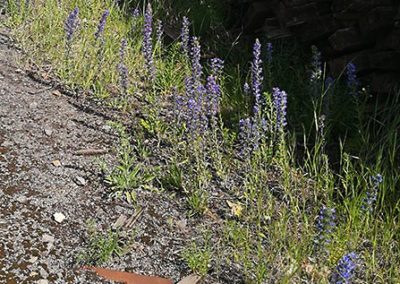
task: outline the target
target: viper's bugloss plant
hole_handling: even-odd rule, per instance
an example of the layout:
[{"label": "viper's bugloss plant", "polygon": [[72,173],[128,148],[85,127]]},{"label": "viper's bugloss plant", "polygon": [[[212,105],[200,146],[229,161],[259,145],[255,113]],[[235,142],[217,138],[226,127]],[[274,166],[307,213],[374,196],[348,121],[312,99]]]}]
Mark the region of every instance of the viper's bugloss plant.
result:
[{"label": "viper's bugloss plant", "polygon": [[79,8],[77,7],[75,7],[73,11],[70,13],[65,22],[64,27],[67,43],[70,43],[75,32],[77,28],[78,24],[78,20]]},{"label": "viper's bugloss plant", "polygon": [[221,95],[221,89],[216,77],[212,75],[211,75],[207,77],[206,91],[208,96],[207,101],[208,105],[207,110],[207,114],[214,118],[217,114],[219,110],[219,103]]},{"label": "viper's bugloss plant", "polygon": [[356,67],[354,63],[351,62],[347,64],[346,69],[346,80],[347,85],[351,92],[351,94],[355,94],[357,93],[357,89],[360,83],[357,78],[356,71]]},{"label": "viper's bugloss plant", "polygon": [[255,101],[253,109],[254,113],[259,113],[261,106],[261,100],[262,84],[263,80],[262,69],[261,50],[261,46],[260,42],[257,38],[253,47],[253,60],[251,64],[251,82],[252,82],[251,86],[253,94]]},{"label": "viper's bugloss plant", "polygon": [[211,59],[211,74],[207,77],[205,85],[202,83],[203,69],[200,61],[201,47],[200,43],[197,37],[192,37],[190,54],[191,70],[191,75],[185,78],[185,93],[183,96],[178,94],[175,91],[175,114],[177,114],[177,120],[185,123],[187,130],[193,138],[203,134],[208,129],[210,120],[213,127],[217,125],[217,120],[216,116],[219,111],[219,107],[221,95],[221,87],[219,83],[220,77],[223,67],[223,61],[218,58]]},{"label": "viper's bugloss plant", "polygon": [[144,17],[143,38],[143,45],[142,49],[146,67],[147,73],[150,77],[151,80],[153,80],[155,76],[155,69],[153,59],[153,45],[152,41],[153,21],[152,8],[150,3],[149,3],[146,8]]},{"label": "viper's bugloss plant", "polygon": [[181,43],[183,52],[186,56],[189,56],[190,48],[189,44],[190,40],[190,22],[188,18],[189,17],[184,16],[182,22],[182,24],[180,38]]},{"label": "viper's bugloss plant", "polygon": [[127,95],[128,85],[128,70],[125,64],[125,56],[127,45],[127,41],[126,39],[122,39],[120,49],[120,61],[118,65],[118,71],[120,79],[120,86],[122,95],[125,96]]},{"label": "viper's bugloss plant", "polygon": [[132,17],[134,18],[138,18],[140,16],[140,12],[138,8],[136,7],[135,7],[132,12]]},{"label": "viper's bugloss plant", "polygon": [[266,60],[269,65],[272,63],[273,55],[273,46],[271,42],[268,42],[266,45]]},{"label": "viper's bugloss plant", "polygon": [[335,82],[335,80],[332,76],[328,76],[328,78],[327,76],[324,83],[325,85],[325,90],[331,89],[333,86]]},{"label": "viper's bugloss plant", "polygon": [[212,58],[211,61],[211,74],[216,77],[220,77],[222,74],[222,73],[224,66],[224,61],[222,59],[218,58]]},{"label": "viper's bugloss plant", "polygon": [[163,24],[163,22],[162,21],[158,19],[157,21],[156,28],[156,38],[158,43],[161,43],[164,31]]},{"label": "viper's bugloss plant", "polygon": [[329,208],[324,205],[320,210],[320,211],[317,217],[316,223],[317,235],[315,239],[315,243],[317,244],[317,249],[323,249],[326,244],[330,243],[331,239],[331,235],[336,226],[336,210],[333,208]]},{"label": "viper's bugloss plant", "polygon": [[259,148],[260,138],[261,137],[260,132],[259,126],[256,121],[252,118],[247,118],[245,119],[241,119],[239,122],[239,137],[240,155],[243,157],[247,157],[253,152]]},{"label": "viper's bugloss plant", "polygon": [[94,35],[96,40],[97,40],[102,37],[106,23],[107,17],[109,16],[110,12],[107,8],[102,15],[102,16],[98,24],[97,30],[96,31]]},{"label": "viper's bugloss plant", "polygon": [[202,69],[201,60],[201,46],[199,41],[197,37],[192,37],[192,42],[190,54],[191,58],[192,78],[195,86],[201,84]]},{"label": "viper's bugloss plant", "polygon": [[312,46],[312,52],[311,71],[310,69],[311,73],[310,79],[311,83],[315,83],[321,79],[323,74],[322,75],[322,70],[321,53],[316,46]]},{"label": "viper's bugloss plant", "polygon": [[219,83],[220,77],[222,73],[224,65],[224,61],[219,58],[212,58],[211,61],[211,74],[207,78],[206,90],[208,95],[207,102],[208,100],[208,114],[212,119],[214,124],[216,123],[215,119],[218,112],[219,112],[219,108],[221,96],[221,87]]},{"label": "viper's bugloss plant", "polygon": [[275,110],[276,116],[276,130],[279,131],[283,131],[285,127],[287,124],[287,118],[286,120],[287,112],[287,95],[285,91],[281,90],[278,88],[273,88],[273,102]]},{"label": "viper's bugloss plant", "polygon": [[363,201],[362,209],[365,211],[372,212],[374,209],[375,202],[376,202],[380,184],[383,182],[383,178],[381,174],[377,174],[377,175],[372,177],[373,184],[372,188],[368,189],[366,193],[366,195]]},{"label": "viper's bugloss plant", "polygon": [[357,263],[358,255],[354,252],[350,252],[342,257],[339,261],[334,273],[332,279],[331,283],[340,284],[346,284],[350,283],[354,276],[357,265]]}]

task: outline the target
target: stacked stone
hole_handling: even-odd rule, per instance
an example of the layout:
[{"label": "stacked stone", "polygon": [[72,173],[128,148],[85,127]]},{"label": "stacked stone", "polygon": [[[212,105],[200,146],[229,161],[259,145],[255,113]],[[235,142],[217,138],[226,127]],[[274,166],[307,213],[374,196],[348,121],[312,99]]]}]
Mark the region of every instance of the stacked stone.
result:
[{"label": "stacked stone", "polygon": [[319,47],[328,63],[329,72],[336,77],[343,71],[346,64],[350,61],[355,63],[360,77],[366,81],[374,91],[387,92],[400,81],[400,2],[395,0],[262,0],[241,0],[247,8],[242,24],[246,32],[264,33],[272,39],[295,36],[305,43],[313,44]]}]

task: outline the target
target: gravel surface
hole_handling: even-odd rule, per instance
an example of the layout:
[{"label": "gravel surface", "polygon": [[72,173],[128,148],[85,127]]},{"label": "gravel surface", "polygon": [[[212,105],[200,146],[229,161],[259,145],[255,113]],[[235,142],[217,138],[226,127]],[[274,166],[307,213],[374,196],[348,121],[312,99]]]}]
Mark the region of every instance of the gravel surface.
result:
[{"label": "gravel surface", "polygon": [[[0,30],[0,235],[0,283],[110,283],[101,280],[91,273],[80,270],[76,260],[77,254],[87,247],[87,220],[94,220],[99,230],[105,232],[123,214],[128,217],[136,216],[134,225],[126,229],[127,233],[136,232],[130,250],[125,256],[113,258],[105,267],[170,278],[176,281],[189,272],[180,258],[180,252],[190,231],[190,222],[185,228],[185,211],[178,199],[152,192],[138,192],[140,201],[136,209],[131,205],[107,197],[105,187],[101,182],[99,166],[92,156],[75,155],[77,150],[90,148],[111,150],[101,157],[109,164],[113,162],[118,138],[114,132],[106,123],[105,114],[84,108],[76,99],[55,93],[51,86],[41,84],[29,78],[24,70],[17,68],[18,51],[10,46],[7,34]],[[65,216],[61,223],[57,222],[54,217],[55,212],[58,218]],[[141,214],[136,215],[139,206]]]},{"label": "gravel surface", "polygon": [[[88,283],[99,282],[90,275],[73,270],[72,261],[75,253],[82,248],[86,219],[92,217],[108,220],[111,216],[95,204],[101,204],[99,189],[96,184],[96,167],[92,157],[74,155],[74,151],[81,148],[110,148],[115,138],[110,134],[103,118],[83,112],[71,105],[66,97],[53,95],[53,90],[28,78],[21,69],[17,68],[15,63],[18,53],[7,45],[7,36],[1,35],[0,40],[0,215],[0,283],[58,283]],[[53,213],[63,213],[67,219],[58,224],[53,217]],[[79,176],[87,181],[86,186],[78,185],[75,180]],[[54,160],[60,160],[60,165],[54,165]]]}]

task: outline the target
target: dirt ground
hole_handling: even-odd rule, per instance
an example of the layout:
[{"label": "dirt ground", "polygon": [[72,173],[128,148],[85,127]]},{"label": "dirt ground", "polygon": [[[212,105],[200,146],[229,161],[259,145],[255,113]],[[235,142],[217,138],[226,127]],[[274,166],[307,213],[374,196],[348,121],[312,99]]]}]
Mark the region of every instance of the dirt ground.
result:
[{"label": "dirt ground", "polygon": [[[93,275],[78,269],[76,255],[87,246],[87,221],[92,219],[103,233],[123,214],[129,218],[134,216],[134,225],[128,229],[136,233],[130,252],[124,256],[115,258],[104,267],[145,274],[162,276],[176,281],[189,272],[180,257],[180,252],[190,233],[190,223],[186,223],[184,211],[179,199],[148,192],[139,193],[139,203],[140,211],[127,203],[106,197],[107,188],[103,185],[97,160],[100,158],[110,164],[114,159],[118,138],[114,130],[106,124],[108,117],[95,107],[91,107],[77,99],[57,93],[54,87],[32,80],[19,62],[21,52],[14,48],[6,31],[0,30],[0,37],[0,283],[106,283]],[[76,155],[80,149],[106,149],[108,153],[100,156]],[[61,223],[55,222],[54,213],[62,213],[66,217]]]}]

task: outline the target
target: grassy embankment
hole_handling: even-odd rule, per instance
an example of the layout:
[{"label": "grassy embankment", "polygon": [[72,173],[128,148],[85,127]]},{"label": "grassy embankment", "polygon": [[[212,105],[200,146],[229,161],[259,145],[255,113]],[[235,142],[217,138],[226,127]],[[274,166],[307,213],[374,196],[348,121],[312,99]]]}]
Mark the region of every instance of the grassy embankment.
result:
[{"label": "grassy embankment", "polygon": [[[247,282],[311,282],[320,283],[350,281],[372,283],[394,283],[400,281],[399,220],[399,146],[397,142],[398,112],[394,94],[392,101],[368,111],[368,92],[359,85],[350,64],[338,80],[326,80],[316,49],[308,64],[287,45],[280,43],[258,45],[258,41],[247,51],[220,52],[225,62],[225,69],[221,61],[201,58],[200,40],[185,32],[171,44],[166,42],[156,15],[163,16],[162,3],[154,2],[152,13],[148,8],[134,12],[114,5],[112,1],[67,1],[43,0],[24,5],[17,1],[9,1],[7,21],[20,45],[38,66],[51,66],[53,74],[66,84],[83,90],[99,103],[132,115],[132,125],[121,131],[120,165],[106,173],[110,191],[135,204],[137,189],[156,189],[162,192],[176,191],[186,196],[188,218],[201,218],[208,213],[228,209],[219,228],[208,228],[203,241],[189,245],[182,255],[191,269],[200,274],[207,274],[211,266],[238,264]],[[229,197],[229,202],[213,202],[213,192],[221,191]],[[204,9],[193,10],[197,28]],[[144,139],[155,139],[154,148],[145,147]],[[251,64],[239,63],[238,57],[251,59]],[[219,239],[218,247],[211,246],[209,239]],[[218,44],[218,39],[208,39],[209,47]],[[113,255],[112,249],[101,261]],[[213,17],[220,17],[218,10],[212,13]]]}]

